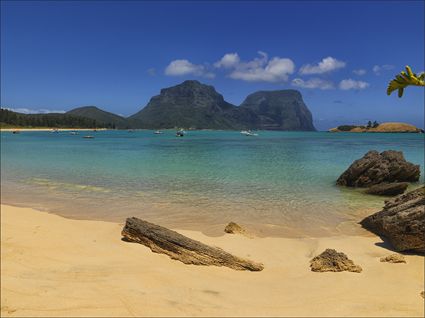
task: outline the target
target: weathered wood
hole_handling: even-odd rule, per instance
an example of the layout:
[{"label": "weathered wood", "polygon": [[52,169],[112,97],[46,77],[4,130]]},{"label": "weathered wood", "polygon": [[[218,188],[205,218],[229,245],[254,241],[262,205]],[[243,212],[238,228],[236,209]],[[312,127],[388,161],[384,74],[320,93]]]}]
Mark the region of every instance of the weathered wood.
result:
[{"label": "weathered wood", "polygon": [[263,264],[240,258],[233,255],[217,247],[212,247],[195,240],[189,238],[176,232],[134,217],[126,219],[126,223],[122,231],[123,240],[140,243],[150,248],[153,252],[166,254],[171,258],[182,262],[186,264],[225,266],[238,270],[260,271],[264,268]]}]

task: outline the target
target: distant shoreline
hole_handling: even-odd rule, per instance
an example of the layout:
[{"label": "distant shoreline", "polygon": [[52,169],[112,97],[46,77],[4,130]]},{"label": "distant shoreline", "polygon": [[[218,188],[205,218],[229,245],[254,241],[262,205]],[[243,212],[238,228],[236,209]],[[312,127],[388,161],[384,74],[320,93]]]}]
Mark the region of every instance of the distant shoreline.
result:
[{"label": "distant shoreline", "polygon": [[1,133],[2,132],[25,131],[73,131],[101,131],[108,130],[110,129],[102,128],[53,128],[55,127],[49,128],[21,128],[18,127],[14,128],[0,128]]}]

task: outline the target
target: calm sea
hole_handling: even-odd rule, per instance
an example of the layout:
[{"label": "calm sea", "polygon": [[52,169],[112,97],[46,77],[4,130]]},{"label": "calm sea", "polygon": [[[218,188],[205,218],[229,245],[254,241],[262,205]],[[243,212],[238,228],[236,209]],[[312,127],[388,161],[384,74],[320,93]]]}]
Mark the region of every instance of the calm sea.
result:
[{"label": "calm sea", "polygon": [[406,159],[424,168],[424,134],[366,134],[314,132],[280,132],[260,131],[258,137],[245,137],[238,132],[220,131],[190,131],[184,138],[177,138],[174,131],[166,131],[161,135],[156,135],[151,131],[100,131],[91,133],[95,139],[83,139],[84,131],[75,136],[67,132],[54,133],[44,132],[1,133],[1,203],[33,207],[73,218],[108,220],[122,222],[129,216],[136,216],[168,227],[199,230],[211,235],[222,234],[223,225],[231,221],[242,223],[259,235],[308,236],[363,233],[357,223],[361,218],[382,207],[385,198],[366,195],[357,190],[335,187],[335,180],[354,161],[373,148],[379,151],[391,149],[403,151]]}]

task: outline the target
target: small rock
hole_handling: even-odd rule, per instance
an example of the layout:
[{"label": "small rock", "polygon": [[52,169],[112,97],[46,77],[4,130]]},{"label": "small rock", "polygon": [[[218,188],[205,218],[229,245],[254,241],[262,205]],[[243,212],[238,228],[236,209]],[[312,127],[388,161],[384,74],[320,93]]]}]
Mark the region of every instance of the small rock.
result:
[{"label": "small rock", "polygon": [[230,222],[225,228],[224,230],[226,233],[233,234],[245,234],[245,229],[241,227],[241,226],[234,222]]},{"label": "small rock", "polygon": [[381,263],[382,262],[397,263],[406,263],[406,261],[403,255],[395,253],[396,254],[392,254],[385,257],[380,258]]},{"label": "small rock", "polygon": [[393,196],[398,195],[404,193],[407,188],[409,184],[406,182],[399,182],[395,183],[383,183],[369,187],[365,192],[365,193],[374,195]]},{"label": "small rock", "polygon": [[326,271],[336,272],[347,271],[360,273],[363,269],[359,266],[354,264],[354,262],[348,258],[345,254],[341,252],[337,252],[336,250],[332,249],[326,249],[323,253],[313,258],[310,262],[310,266],[312,271],[317,272],[328,272]]}]

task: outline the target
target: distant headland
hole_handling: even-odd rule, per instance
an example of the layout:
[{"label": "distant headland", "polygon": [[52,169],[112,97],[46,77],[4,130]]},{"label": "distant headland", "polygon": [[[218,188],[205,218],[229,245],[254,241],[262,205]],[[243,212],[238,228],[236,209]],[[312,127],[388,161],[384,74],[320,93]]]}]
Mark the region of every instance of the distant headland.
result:
[{"label": "distant headland", "polygon": [[365,126],[361,125],[343,125],[333,128],[328,131],[333,132],[351,132],[362,133],[366,132],[379,133],[423,133],[425,131],[410,124],[398,122],[389,122],[378,124],[376,122],[373,124],[369,124]]}]

